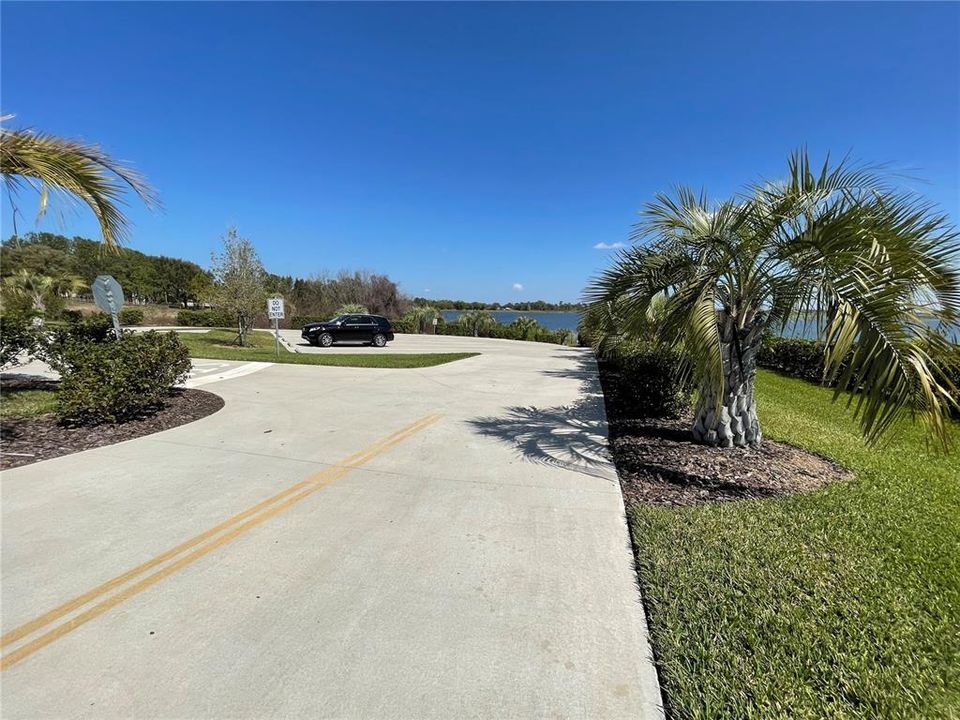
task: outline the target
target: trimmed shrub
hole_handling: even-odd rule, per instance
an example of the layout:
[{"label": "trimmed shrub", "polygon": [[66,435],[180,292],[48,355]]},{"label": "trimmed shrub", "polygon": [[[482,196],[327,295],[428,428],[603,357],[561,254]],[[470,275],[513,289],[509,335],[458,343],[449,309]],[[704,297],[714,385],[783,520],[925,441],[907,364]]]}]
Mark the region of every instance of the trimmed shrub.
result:
[{"label": "trimmed shrub", "polygon": [[144,314],[143,310],[135,308],[125,308],[120,310],[118,317],[120,324],[124,326],[139,325],[143,323],[144,319]]},{"label": "trimmed shrub", "polygon": [[60,312],[60,319],[68,323],[77,323],[83,320],[84,316],[82,311],[73,309],[66,309]]},{"label": "trimmed shrub", "polygon": [[783,338],[768,335],[763,341],[758,358],[758,365],[770,369],[795,377],[819,383],[823,376],[825,345],[821,342],[796,338]]},{"label": "trimmed shrub", "polygon": [[215,309],[182,309],[177,313],[176,320],[178,326],[215,327],[233,328],[236,324],[236,319],[226,311]]},{"label": "trimmed shrub", "polygon": [[677,417],[691,406],[692,384],[680,374],[682,359],[679,352],[650,342],[621,343],[617,351],[597,360],[602,366],[601,377],[606,404],[611,414],[623,417]]},{"label": "trimmed shrub", "polygon": [[[410,312],[409,312],[392,321],[392,323],[396,333],[413,334],[417,333],[417,325],[416,320]],[[454,333],[444,333],[447,334],[456,334]]]},{"label": "trimmed shrub", "polygon": [[37,347],[38,337],[36,328],[32,325],[32,318],[30,314],[8,312],[0,316],[0,367],[19,364],[21,360],[20,356],[23,352],[27,358],[34,354]]},{"label": "trimmed shrub", "polygon": [[187,349],[174,332],[162,333],[149,331],[145,333],[125,334],[118,340],[103,342],[76,340],[64,344],[60,350],[59,367],[62,377],[58,394],[57,414],[61,421],[88,424],[119,422],[144,415],[161,407],[172,386],[184,380],[190,368],[190,359]]}]

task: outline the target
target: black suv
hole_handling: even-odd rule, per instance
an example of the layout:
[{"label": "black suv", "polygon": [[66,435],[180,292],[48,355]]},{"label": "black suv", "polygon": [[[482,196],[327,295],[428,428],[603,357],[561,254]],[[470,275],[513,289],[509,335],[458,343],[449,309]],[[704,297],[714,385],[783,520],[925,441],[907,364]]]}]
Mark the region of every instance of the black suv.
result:
[{"label": "black suv", "polygon": [[362,315],[351,314],[339,316],[328,321],[316,323],[310,323],[303,326],[301,336],[314,346],[328,347],[336,342],[360,342],[378,347],[384,347],[388,341],[394,341],[394,329],[386,318],[374,315]]}]

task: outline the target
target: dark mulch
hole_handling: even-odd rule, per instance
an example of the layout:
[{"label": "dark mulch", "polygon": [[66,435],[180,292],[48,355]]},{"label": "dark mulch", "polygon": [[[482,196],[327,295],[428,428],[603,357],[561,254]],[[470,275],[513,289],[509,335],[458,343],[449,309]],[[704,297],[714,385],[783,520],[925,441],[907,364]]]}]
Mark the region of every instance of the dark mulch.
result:
[{"label": "dark mulch", "polygon": [[[2,444],[0,455],[0,469],[7,469],[89,449],[117,443],[186,424],[215,413],[225,405],[223,399],[212,393],[194,389],[175,389],[164,406],[152,414],[115,424],[108,423],[92,426],[69,427],[59,424],[53,415],[25,418],[0,418],[0,440]],[[33,381],[32,388],[55,387],[55,384]],[[5,378],[3,385],[5,390],[12,386]],[[29,387],[21,383],[16,386],[25,389]]]},{"label": "dark mulch", "polygon": [[626,506],[641,503],[666,506],[684,506],[740,500],[778,497],[814,489],[849,476],[848,471],[828,459],[787,444],[764,439],[759,448],[714,448],[692,442],[689,430],[692,425],[692,414],[676,419],[640,419],[617,416],[610,412],[611,403],[607,403],[611,452],[617,469]]}]

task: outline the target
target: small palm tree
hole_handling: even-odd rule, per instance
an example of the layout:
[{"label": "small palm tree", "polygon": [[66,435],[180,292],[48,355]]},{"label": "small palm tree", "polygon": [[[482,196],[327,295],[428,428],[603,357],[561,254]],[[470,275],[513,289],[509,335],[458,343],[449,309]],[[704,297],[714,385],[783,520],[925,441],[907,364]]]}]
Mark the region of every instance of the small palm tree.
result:
[{"label": "small palm tree", "polygon": [[536,320],[527,316],[518,316],[511,324],[517,331],[521,339],[526,340],[532,340],[540,326]]},{"label": "small palm tree", "polygon": [[424,333],[428,325],[432,327],[434,319],[439,319],[440,315],[439,311],[434,306],[417,306],[411,312],[411,316],[413,320],[417,333]]},{"label": "small palm tree", "polygon": [[567,328],[562,328],[556,331],[556,336],[558,344],[567,345],[571,343],[574,337],[573,331]]},{"label": "small palm tree", "polygon": [[[683,187],[672,196],[660,195],[646,206],[631,238],[638,244],[623,253],[587,290],[587,297],[596,307],[605,304],[614,312],[595,311],[594,318],[614,318],[620,325],[606,330],[637,338],[651,332],[654,340],[682,348],[700,392],[692,431],[696,441],[728,447],[759,444],[762,434],[753,393],[757,354],[764,332],[801,320],[810,324],[825,344],[824,381],[836,385],[835,398],[854,385],[858,391],[854,408],[867,441],[876,441],[903,412],[915,413],[928,423],[933,436],[946,443],[945,418],[956,392],[933,358],[944,356],[948,343],[943,333],[960,318],[960,275],[957,232],[932,206],[912,194],[896,190],[876,168],[827,161],[816,170],[803,150],[789,157],[786,181],[753,186],[736,199],[715,203]],[[650,307],[658,300],[662,305],[650,331]]]},{"label": "small palm tree", "polygon": [[[125,190],[132,190],[149,208],[158,205],[156,193],[139,173],[124,164],[113,159],[98,146],[23,129],[15,130],[0,127],[0,172],[11,198],[25,185],[40,193],[38,219],[44,215],[49,206],[51,193],[86,204],[98,220],[105,245],[114,249],[123,243],[129,233],[129,222],[121,209]],[[13,117],[9,115],[0,118],[3,122]]]},{"label": "small palm tree", "polygon": [[465,328],[475,337],[479,337],[483,333],[488,332],[497,322],[489,312],[479,310],[464,311],[457,319],[456,322]]},{"label": "small palm tree", "polygon": [[33,310],[37,312],[41,322],[46,309],[46,304],[52,297],[59,296],[82,289],[84,285],[83,281],[78,278],[71,276],[56,278],[31,272],[27,270],[21,270],[16,273],[4,279],[4,285],[12,295],[27,298],[31,303]]}]

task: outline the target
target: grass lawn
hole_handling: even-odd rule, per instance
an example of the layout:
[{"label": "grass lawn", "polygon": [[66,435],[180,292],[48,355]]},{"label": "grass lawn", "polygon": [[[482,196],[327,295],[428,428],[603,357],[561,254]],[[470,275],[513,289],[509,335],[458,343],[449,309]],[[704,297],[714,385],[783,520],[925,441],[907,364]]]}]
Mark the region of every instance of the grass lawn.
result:
[{"label": "grass lawn", "polygon": [[54,412],[56,407],[56,391],[52,389],[13,389],[1,388],[0,393],[0,417],[9,418],[21,418],[34,417]]},{"label": "grass lawn", "polygon": [[[856,478],[810,494],[772,501],[765,500],[673,510],[635,505],[628,516],[638,556],[638,569],[669,718],[960,718],[960,458],[927,454],[922,427],[904,424],[885,448],[867,449],[859,439],[853,419],[841,404],[831,405],[829,390],[761,370],[758,380],[759,404],[765,434],[830,456],[855,471]],[[951,428],[960,453],[960,426]]]},{"label": "grass lawn", "polygon": [[274,362],[313,365],[382,368],[420,368],[438,365],[475,356],[480,353],[449,353],[409,354],[383,353],[373,348],[360,348],[363,352],[355,354],[292,353],[281,347],[280,356],[276,356],[274,339],[271,334],[260,332],[251,332],[248,337],[252,345],[242,348],[230,346],[236,336],[236,332],[224,330],[212,330],[205,333],[179,333],[180,338],[188,348],[192,357],[216,359]]}]

